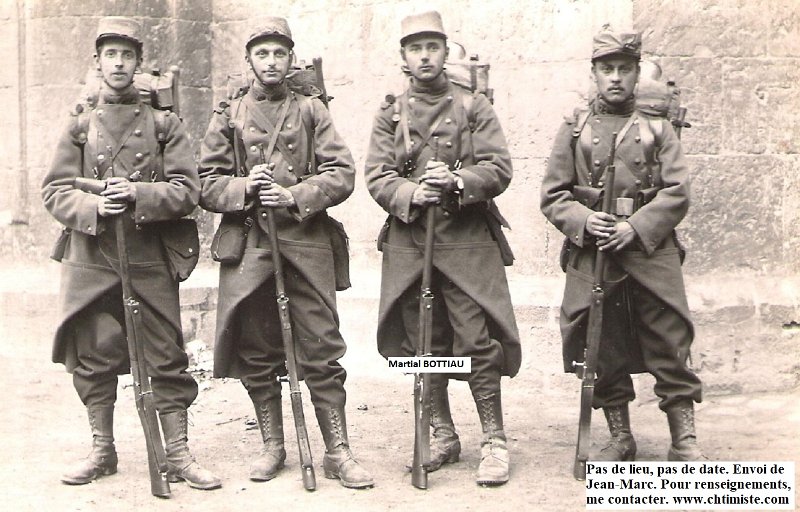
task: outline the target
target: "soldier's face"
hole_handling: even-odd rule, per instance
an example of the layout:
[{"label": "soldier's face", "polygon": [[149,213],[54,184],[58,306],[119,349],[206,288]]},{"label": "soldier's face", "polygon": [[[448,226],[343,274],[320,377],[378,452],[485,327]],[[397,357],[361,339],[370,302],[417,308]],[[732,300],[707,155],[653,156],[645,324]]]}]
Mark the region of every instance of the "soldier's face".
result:
[{"label": "soldier's face", "polygon": [[448,49],[443,39],[439,37],[420,36],[409,41],[401,48],[401,55],[405,61],[413,77],[418,80],[424,82],[428,82],[434,80],[442,73],[445,61],[448,54]]},{"label": "soldier's face", "polygon": [[592,67],[592,73],[599,93],[603,99],[612,104],[618,104],[624,102],[633,96],[635,87],[639,76],[639,66],[637,61],[626,58],[611,58],[596,61]]},{"label": "soldier's face", "polygon": [[126,88],[132,83],[135,72],[140,65],[141,59],[138,54],[137,47],[133,42],[123,39],[114,39],[112,38],[102,42],[98,53],[95,57],[97,65],[103,76],[104,81],[112,88],[116,90],[121,90]]},{"label": "soldier's face", "polygon": [[287,46],[277,41],[272,40],[256,41],[250,48],[247,55],[247,59],[256,77],[265,85],[275,85],[281,83],[287,75],[291,65],[292,59],[292,52]]}]

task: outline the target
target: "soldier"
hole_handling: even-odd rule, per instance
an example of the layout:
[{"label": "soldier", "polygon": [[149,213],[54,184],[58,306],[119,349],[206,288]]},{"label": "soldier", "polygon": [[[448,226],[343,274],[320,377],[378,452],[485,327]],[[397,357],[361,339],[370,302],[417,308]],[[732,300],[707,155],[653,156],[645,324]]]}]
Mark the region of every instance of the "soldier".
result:
[{"label": "soldier", "polygon": [[[702,457],[695,438],[693,403],[701,400],[701,381],[686,365],[694,333],[687,303],[681,269],[682,250],[673,231],[687,212],[689,202],[688,171],[678,138],[668,120],[651,116],[636,108],[635,91],[640,72],[641,36],[637,33],[616,33],[606,27],[594,37],[591,73],[598,90],[588,109],[578,109],[557,134],[541,189],[541,208],[545,216],[568,238],[562,260],[567,276],[560,321],[563,338],[564,368],[573,372],[572,361],[582,361],[596,250],[608,251],[611,256],[603,318],[603,330],[593,402],[593,408],[603,408],[611,435],[610,441],[593,460],[633,460],[637,449],[629,424],[628,404],[635,396],[630,374],[646,371],[656,377],[655,392],[660,398],[659,407],[667,414],[672,440],[667,459],[674,461],[695,460]],[[618,198],[616,216],[597,211],[601,207],[600,195],[613,132],[618,132],[615,165],[614,198]],[[635,204],[633,213],[622,208],[626,204]]]},{"label": "soldier", "polygon": [[[101,78],[95,104],[78,105],[57,145],[54,158],[42,186],[44,202],[49,212],[67,228],[63,256],[59,323],[56,331],[53,361],[64,364],[73,377],[73,383],[88,412],[94,443],[89,456],[61,477],[65,484],[83,484],[118,471],[112,426],[118,376],[129,371],[124,314],[113,223],[117,216],[123,216],[129,252],[131,280],[141,302],[146,360],[155,402],[164,432],[170,481],[186,480],[191,487],[202,489],[220,488],[220,480],[196,462],[187,447],[187,409],[197,396],[198,386],[188,372],[180,319],[178,282],[169,269],[158,227],[160,221],[174,220],[192,212],[199,198],[199,181],[187,135],[176,114],[158,111],[143,103],[133,82],[135,72],[141,66],[143,46],[138,23],[134,19],[111,17],[100,19],[97,32],[95,62]],[[106,179],[107,187],[100,197],[75,189],[72,184],[75,177]]]},{"label": "soldier", "polygon": [[[391,103],[385,101],[375,118],[365,167],[366,184],[375,201],[390,214],[378,242],[384,256],[378,331],[378,349],[384,357],[413,355],[417,338],[426,208],[435,208],[435,246],[432,285],[434,296],[433,356],[471,356],[471,372],[467,377],[480,419],[483,436],[477,483],[483,485],[503,484],[509,479],[509,460],[503,424],[501,401],[501,375],[515,376],[520,366],[519,336],[510,299],[500,244],[507,246],[499,227],[499,213],[492,199],[504,191],[512,178],[512,165],[501,126],[487,98],[452,84],[443,69],[448,52],[447,39],[439,12],[427,12],[402,19],[401,55],[411,75],[408,89]],[[447,374],[433,374],[431,381],[431,460],[427,471],[435,471],[443,464],[458,461],[461,445],[449,410]]]},{"label": "soldier", "polygon": [[[327,478],[338,478],[344,487],[363,488],[374,485],[370,474],[352,457],[345,420],[345,370],[338,362],[347,348],[341,335],[335,300],[334,258],[331,243],[334,228],[325,210],[345,200],[353,192],[355,173],[352,155],[334,128],[329,112],[320,101],[289,90],[286,78],[294,59],[294,42],[286,19],[270,17],[247,38],[245,58],[255,77],[246,94],[216,109],[202,144],[200,164],[202,180],[201,207],[224,214],[223,221],[244,217],[252,226],[246,233],[246,247],[239,263],[221,263],[215,354],[215,376],[240,378],[254,405],[264,444],[261,454],[250,466],[250,479],[263,482],[274,478],[286,459],[282,421],[280,374],[285,374],[283,343],[276,305],[273,257],[269,243],[266,207],[274,210],[296,343],[298,364],[308,387],[326,447],[323,466]],[[262,161],[262,149],[274,146],[275,150]]]}]

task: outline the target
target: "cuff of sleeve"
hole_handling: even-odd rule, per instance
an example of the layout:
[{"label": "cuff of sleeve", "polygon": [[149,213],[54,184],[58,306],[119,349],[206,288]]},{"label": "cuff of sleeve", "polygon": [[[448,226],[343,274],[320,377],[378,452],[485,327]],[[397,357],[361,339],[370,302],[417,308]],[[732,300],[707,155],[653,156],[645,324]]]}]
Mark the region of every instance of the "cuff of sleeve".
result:
[{"label": "cuff of sleeve", "polygon": [[292,186],[287,189],[292,195],[295,201],[295,211],[289,210],[301,221],[310,216],[324,209],[327,203],[327,198],[320,188],[314,185],[303,182]]},{"label": "cuff of sleeve", "polygon": [[85,194],[85,200],[87,203],[84,208],[81,209],[82,212],[79,216],[77,230],[88,235],[96,235],[103,231],[104,224],[99,221],[98,206],[101,199],[99,196],[89,194]]},{"label": "cuff of sleeve", "polygon": [[414,192],[418,185],[410,181],[399,186],[395,192],[394,209],[393,214],[402,221],[408,224],[413,222],[419,215],[419,208],[414,207],[411,202]]},{"label": "cuff of sleeve", "polygon": [[467,205],[484,201],[488,199],[482,191],[482,187],[483,179],[476,173],[470,172],[468,168],[463,168],[459,170],[458,175],[461,180],[461,186],[459,191],[461,204],[463,205]]},{"label": "cuff of sleeve", "polygon": [[646,255],[650,256],[654,252],[656,247],[659,245],[660,241],[653,240],[649,240],[642,236],[642,227],[633,216],[629,218],[628,217],[627,221],[637,234],[638,245],[642,248]]}]

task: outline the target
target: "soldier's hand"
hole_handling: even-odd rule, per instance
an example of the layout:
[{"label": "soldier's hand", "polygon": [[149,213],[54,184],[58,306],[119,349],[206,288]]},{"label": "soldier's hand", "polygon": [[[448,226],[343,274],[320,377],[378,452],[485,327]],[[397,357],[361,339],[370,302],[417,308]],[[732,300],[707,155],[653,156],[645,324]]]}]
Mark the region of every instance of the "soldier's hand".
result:
[{"label": "soldier's hand", "polygon": [[127,209],[127,202],[120,202],[111,200],[105,197],[101,197],[98,203],[97,208],[98,215],[102,217],[107,217],[121,214]]},{"label": "soldier's hand", "polygon": [[136,188],[134,184],[127,179],[122,177],[112,177],[106,180],[106,188],[101,192],[101,196],[115,202],[136,202]]},{"label": "soldier's hand", "polygon": [[634,243],[637,239],[638,235],[632,226],[627,221],[623,221],[616,225],[614,233],[606,239],[598,240],[598,244],[599,250],[616,252],[624,249]]},{"label": "soldier's hand", "polygon": [[440,188],[431,185],[427,182],[422,182],[413,193],[411,200],[412,205],[417,206],[425,206],[431,204],[436,204],[440,202],[442,192]]},{"label": "soldier's hand", "polygon": [[420,181],[424,182],[430,185],[447,191],[451,191],[457,189],[456,177],[451,171],[446,163],[432,160],[427,162],[425,173],[421,176]]},{"label": "soldier's hand", "polygon": [[613,215],[603,212],[594,212],[587,217],[585,229],[591,235],[601,239],[606,239],[615,231],[616,219]]},{"label": "soldier's hand", "polygon": [[247,197],[251,197],[259,193],[260,189],[268,188],[273,182],[273,164],[259,164],[252,167],[249,174],[245,192]]},{"label": "soldier's hand", "polygon": [[276,183],[272,183],[270,186],[260,189],[258,193],[260,204],[266,207],[291,207],[296,204],[295,200],[291,192],[287,189],[281,186]]}]

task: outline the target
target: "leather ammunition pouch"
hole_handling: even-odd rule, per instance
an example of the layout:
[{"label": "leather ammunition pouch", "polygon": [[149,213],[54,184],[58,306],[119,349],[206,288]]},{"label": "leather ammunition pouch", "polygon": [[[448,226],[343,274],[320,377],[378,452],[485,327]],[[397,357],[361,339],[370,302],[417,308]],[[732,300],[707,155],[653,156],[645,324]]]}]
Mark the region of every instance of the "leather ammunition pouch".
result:
[{"label": "leather ammunition pouch", "polygon": [[337,291],[345,290],[351,287],[349,267],[349,239],[342,223],[331,217],[326,214],[327,219],[330,227],[329,231],[331,246],[333,253],[335,281],[335,287]]},{"label": "leather ammunition pouch", "polygon": [[61,262],[65,253],[66,247],[68,243],[71,236],[71,228],[64,228],[60,234],[53,247],[50,254],[50,258],[57,262]]},{"label": "leather ammunition pouch", "polygon": [[573,187],[573,196],[576,201],[593,210],[596,211],[601,207],[603,196],[603,189],[589,186],[577,185]]},{"label": "leather ammunition pouch", "polygon": [[223,215],[221,222],[213,238],[211,245],[212,260],[225,264],[238,264],[241,260],[245,250],[247,238],[254,221],[252,217],[249,213],[229,213]]}]

